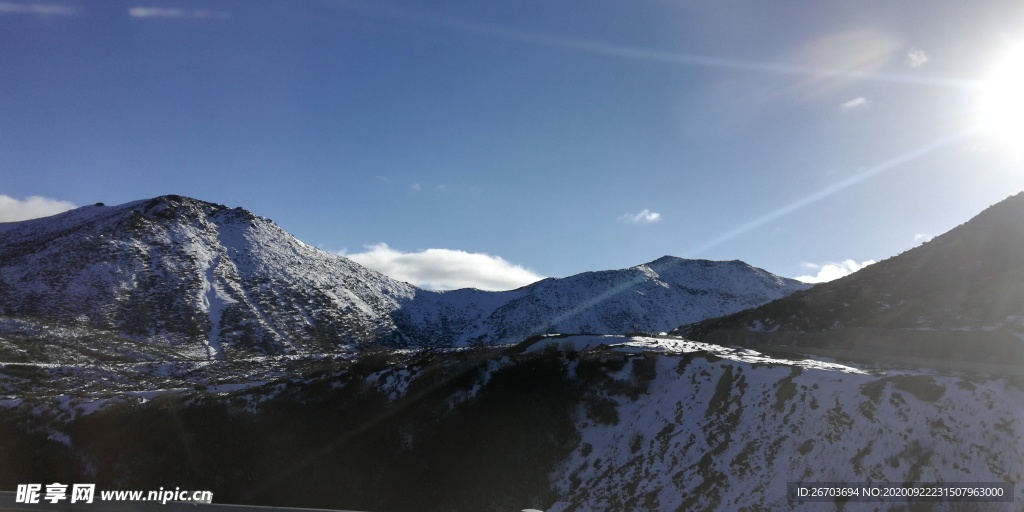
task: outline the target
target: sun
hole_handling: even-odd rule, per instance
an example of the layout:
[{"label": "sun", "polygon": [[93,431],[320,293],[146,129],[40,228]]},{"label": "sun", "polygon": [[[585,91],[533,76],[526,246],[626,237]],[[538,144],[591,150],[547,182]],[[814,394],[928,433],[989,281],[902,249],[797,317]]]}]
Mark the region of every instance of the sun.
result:
[{"label": "sun", "polygon": [[982,86],[981,101],[978,120],[979,128],[993,137],[1009,145],[1012,150],[1020,151],[1024,146],[1024,44],[1019,44],[1007,51],[996,63],[991,74]]}]

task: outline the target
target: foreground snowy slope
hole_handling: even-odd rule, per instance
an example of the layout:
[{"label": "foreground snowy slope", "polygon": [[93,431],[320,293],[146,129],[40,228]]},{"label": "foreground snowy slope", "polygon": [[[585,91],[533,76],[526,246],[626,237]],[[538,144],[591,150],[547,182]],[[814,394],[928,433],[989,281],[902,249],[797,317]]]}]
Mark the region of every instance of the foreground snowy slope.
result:
[{"label": "foreground snowy slope", "polygon": [[549,279],[509,292],[485,292],[477,290],[427,291],[391,279],[347,259],[303,244],[269,220],[244,210],[178,196],[165,196],[118,206],[90,206],[42,219],[0,225],[0,361],[33,361],[210,359],[259,355],[344,352],[374,345],[411,347],[510,343],[544,332],[586,332],[617,333],[664,330],[677,325],[760,305],[807,286],[737,262],[694,261],[668,257],[629,269],[586,273],[562,279]]},{"label": "foreground snowy slope", "polygon": [[[1020,482],[1024,475],[1024,415],[1019,408],[1024,392],[1011,378],[910,370],[877,370],[803,360],[771,358],[753,351],[672,339],[613,339],[601,342],[612,346],[611,352],[649,351],[646,358],[631,358],[615,377],[636,382],[639,364],[647,366],[643,392],[632,396],[608,395],[615,403],[618,421],[580,421],[580,443],[553,477],[559,498],[547,511],[592,510],[783,510],[898,510],[911,504],[892,501],[848,504],[800,502],[787,494],[788,482],[865,482],[886,483],[919,482]],[[1015,510],[1024,492],[1019,486],[1009,503],[947,503],[915,504],[929,510]],[[654,356],[650,352],[681,355],[674,357]]]},{"label": "foreground snowy slope", "polygon": [[[561,336],[540,338],[512,347],[380,352],[351,360],[339,357],[242,364],[237,361],[206,361],[144,368],[140,365],[76,367],[8,365],[1,369],[5,383],[21,382],[37,391],[7,404],[0,421],[0,486],[15,484],[33,473],[96,482],[99,489],[155,487],[169,483],[213,490],[216,502],[342,509],[495,512],[528,508],[553,512],[583,511],[786,510],[819,511],[1020,510],[1024,489],[1018,484],[1002,503],[802,502],[789,494],[789,482],[905,483],[1018,483],[1024,478],[1024,414],[1020,408],[1024,395],[1019,379],[992,375],[854,366],[767,354],[662,336]],[[85,382],[101,379],[112,385],[62,389],[84,371]]]}]

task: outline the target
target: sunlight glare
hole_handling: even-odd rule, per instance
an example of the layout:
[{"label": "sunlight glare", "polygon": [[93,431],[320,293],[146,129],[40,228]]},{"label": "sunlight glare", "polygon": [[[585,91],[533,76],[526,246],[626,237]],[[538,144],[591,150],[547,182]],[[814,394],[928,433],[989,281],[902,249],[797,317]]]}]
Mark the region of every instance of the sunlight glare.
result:
[{"label": "sunlight glare", "polygon": [[997,63],[982,90],[979,121],[980,128],[995,138],[1008,144],[1010,148],[1019,151],[1024,140],[1024,44],[1019,44],[1008,51]]}]

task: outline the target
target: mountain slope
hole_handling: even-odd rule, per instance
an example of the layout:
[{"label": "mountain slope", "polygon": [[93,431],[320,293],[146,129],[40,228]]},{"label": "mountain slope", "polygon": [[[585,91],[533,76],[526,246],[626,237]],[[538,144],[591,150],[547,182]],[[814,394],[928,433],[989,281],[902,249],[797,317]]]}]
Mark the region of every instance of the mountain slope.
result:
[{"label": "mountain slope", "polygon": [[271,221],[242,210],[173,195],[111,207],[97,206],[82,208],[49,218],[0,225],[0,313],[8,317],[107,331],[132,339],[142,339],[183,356],[206,358],[226,356],[235,351],[246,353],[286,353],[309,350],[318,347],[393,341],[396,329],[388,314],[413,295],[413,287],[297,241]]},{"label": "mountain slope", "polygon": [[550,332],[619,333],[666,330],[674,326],[759,305],[808,286],[737,262],[715,262],[667,257],[628,269],[585,273],[561,279],[549,279],[506,293],[468,289],[440,292],[423,290],[388,278],[342,257],[302,244],[271,221],[244,210],[178,196],[164,196],[113,207],[91,205],[48,218],[0,225],[0,359],[22,361],[66,361],[84,356],[120,359],[214,358],[257,355],[334,352],[373,345],[413,347],[511,343],[532,335]]},{"label": "mountain slope", "polygon": [[[897,345],[903,340],[920,340],[919,346],[949,348],[944,357],[979,356],[971,353],[983,343],[990,359],[998,360],[1009,355],[1022,362],[1020,341],[1024,339],[1024,192],[990,207],[969,221],[918,247],[838,280],[796,293],[782,300],[733,315],[681,326],[675,333],[697,339],[715,337],[713,333],[772,332],[776,340],[783,340],[786,333],[827,333],[820,336],[857,343],[871,336],[881,344]],[[773,335],[762,335],[761,341],[772,341]]]}]

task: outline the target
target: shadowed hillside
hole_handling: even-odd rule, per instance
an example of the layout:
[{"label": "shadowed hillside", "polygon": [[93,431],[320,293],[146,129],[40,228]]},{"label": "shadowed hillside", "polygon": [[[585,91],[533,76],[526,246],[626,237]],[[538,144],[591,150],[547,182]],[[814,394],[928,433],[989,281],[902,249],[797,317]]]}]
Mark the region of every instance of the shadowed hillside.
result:
[{"label": "shadowed hillside", "polygon": [[[1024,337],[1024,196],[1022,192],[987,209],[966,223],[918,247],[842,278],[753,309],[680,327],[673,333],[696,339],[711,339],[742,343],[746,332],[777,333],[748,336],[752,343],[817,345],[856,350],[857,346],[880,350],[889,345],[891,350],[900,351],[898,345],[905,342],[912,345],[903,352],[942,358],[969,358],[1018,363],[1024,362],[1021,341]],[[793,336],[794,333],[827,333],[819,336]]]}]

